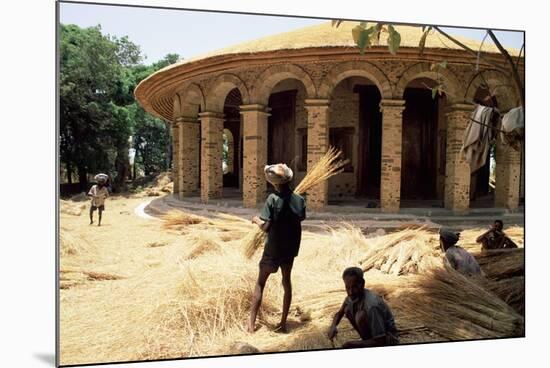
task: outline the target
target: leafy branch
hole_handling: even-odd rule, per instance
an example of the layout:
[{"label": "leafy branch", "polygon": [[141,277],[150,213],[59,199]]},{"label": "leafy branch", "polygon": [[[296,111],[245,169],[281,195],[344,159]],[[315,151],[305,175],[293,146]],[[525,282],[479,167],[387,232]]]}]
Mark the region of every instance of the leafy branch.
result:
[{"label": "leafy branch", "polygon": [[[437,26],[421,25],[422,31],[418,46],[420,56],[423,55],[428,35],[434,31],[439,35],[443,36],[476,58],[476,71],[478,71],[480,61],[484,62],[512,79],[517,88],[520,92],[521,104],[525,106],[525,98],[524,87],[519,72],[519,64],[524,46],[522,46],[516,62],[512,58],[509,53],[502,45],[492,30],[488,28],[486,34],[477,51],[466,45]],[[352,37],[362,55],[366,49],[378,44],[382,33],[388,33],[387,44],[389,52],[395,56],[401,44],[401,36],[392,24],[378,23],[368,27],[367,22],[362,22],[352,29]],[[482,54],[482,47],[488,35],[492,40],[505,60],[507,67],[491,58]],[[447,60],[437,63],[431,65],[432,69],[438,71],[438,84],[432,88],[432,95],[434,99],[437,94],[443,94],[443,84],[440,79],[439,68],[447,68]],[[332,26],[338,28],[344,21],[342,20],[332,20]],[[482,73],[480,74],[492,97],[495,97]]]}]

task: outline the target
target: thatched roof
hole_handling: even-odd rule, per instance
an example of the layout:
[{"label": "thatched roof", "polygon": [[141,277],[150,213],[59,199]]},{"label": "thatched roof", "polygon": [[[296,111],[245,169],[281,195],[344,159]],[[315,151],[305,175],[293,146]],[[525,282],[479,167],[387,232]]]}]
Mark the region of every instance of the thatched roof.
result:
[{"label": "thatched roof", "polygon": [[[348,21],[343,23],[337,28],[332,26],[330,22],[314,25],[245,42],[189,58],[172,65],[168,68],[216,56],[234,54],[248,54],[279,50],[291,50],[322,47],[356,47],[351,34],[351,29],[359,23]],[[422,34],[422,28],[418,26],[395,26],[401,37],[401,47],[417,48]],[[425,47],[431,49],[450,49],[463,50],[459,46],[435,32],[427,37]],[[458,36],[452,36],[477,52],[482,42]],[[483,46],[482,51],[489,53],[499,53],[498,48],[487,39]],[[387,46],[387,34],[382,34],[379,46]],[[518,55],[520,50],[507,48],[511,55]]]}]

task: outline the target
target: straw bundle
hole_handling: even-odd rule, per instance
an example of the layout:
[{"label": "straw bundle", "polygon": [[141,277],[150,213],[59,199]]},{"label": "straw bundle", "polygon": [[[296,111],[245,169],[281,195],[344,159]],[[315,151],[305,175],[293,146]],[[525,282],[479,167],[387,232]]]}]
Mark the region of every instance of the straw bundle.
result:
[{"label": "straw bundle", "polygon": [[450,340],[455,340],[522,336],[524,332],[523,318],[497,296],[476,283],[474,279],[469,278],[448,267],[435,269],[415,278],[401,289],[399,299],[395,301],[395,309],[407,316],[426,326],[440,335]]},{"label": "straw bundle", "polygon": [[514,309],[519,315],[524,315],[525,295],[525,281],[524,276],[518,276],[496,281],[486,280],[482,285],[499,297]]},{"label": "straw bundle", "polygon": [[180,230],[185,228],[190,225],[200,224],[209,220],[205,217],[179,211],[174,210],[169,212],[162,217],[164,221],[162,226],[166,229],[175,229]]},{"label": "straw bundle", "polygon": [[515,249],[489,250],[473,254],[482,269],[488,278],[494,280],[499,280],[515,276],[524,276],[524,248],[518,248]]},{"label": "straw bundle", "polygon": [[[312,168],[306,175],[294,190],[295,193],[302,195],[317,185],[327,180],[331,177],[338,174],[344,170],[344,166],[350,161],[340,159],[342,152],[334,147],[330,147],[327,151]],[[266,235],[261,229],[256,228],[253,234],[246,238],[244,250],[244,256],[250,259],[261,246],[265,241]]]},{"label": "straw bundle", "polygon": [[60,252],[61,256],[67,256],[76,255],[83,252],[89,251],[91,247],[89,243],[86,240],[79,236],[71,234],[68,229],[62,227],[59,234],[60,248]]},{"label": "straw bundle", "polygon": [[216,232],[210,231],[204,231],[191,229],[188,233],[186,239],[192,246],[189,252],[185,255],[185,259],[193,259],[203,255],[210,252],[217,252],[222,249],[221,240],[218,236]]},{"label": "straw bundle", "polygon": [[86,207],[86,205],[84,204],[79,204],[64,200],[60,200],[60,212],[62,213],[71,215],[76,216],[80,216],[83,211]]},{"label": "straw bundle", "polygon": [[89,271],[67,267],[60,269],[60,275],[59,280],[61,289],[67,289],[81,284],[87,281],[96,281],[115,280],[119,280],[123,278],[122,276],[108,273],[100,272]]},{"label": "straw bundle", "polygon": [[432,233],[426,231],[424,227],[420,227],[415,229],[408,229],[371,240],[369,249],[366,255],[360,263],[364,271],[367,271],[374,268],[386,273],[397,275],[402,275],[412,273],[421,273],[437,265],[441,266],[441,259],[436,238]]}]

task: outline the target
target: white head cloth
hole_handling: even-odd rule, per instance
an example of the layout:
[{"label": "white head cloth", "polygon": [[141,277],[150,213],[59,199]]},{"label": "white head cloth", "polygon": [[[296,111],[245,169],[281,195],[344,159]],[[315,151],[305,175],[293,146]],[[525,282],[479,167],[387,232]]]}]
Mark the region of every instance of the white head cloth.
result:
[{"label": "white head cloth", "polygon": [[291,169],[285,164],[280,163],[278,164],[270,165],[266,165],[264,169],[265,176],[267,181],[272,184],[276,185],[284,184],[290,182],[293,178],[293,173]]}]

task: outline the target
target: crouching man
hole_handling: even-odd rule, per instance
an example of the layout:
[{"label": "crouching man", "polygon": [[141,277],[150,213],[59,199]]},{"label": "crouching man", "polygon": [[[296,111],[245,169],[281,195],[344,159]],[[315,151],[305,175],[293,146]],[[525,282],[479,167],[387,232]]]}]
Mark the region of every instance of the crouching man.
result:
[{"label": "crouching man", "polygon": [[328,333],[328,337],[332,340],[337,334],[337,326],[345,315],[360,337],[360,340],[353,340],[345,342],[342,347],[347,348],[372,347],[377,346],[396,345],[398,341],[394,318],[389,307],[380,296],[366,288],[362,270],[357,267],[350,267],[343,271],[343,279],[346,289],[347,295],[340,309],[335,315],[331,326]]}]

